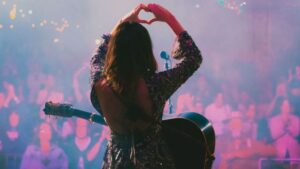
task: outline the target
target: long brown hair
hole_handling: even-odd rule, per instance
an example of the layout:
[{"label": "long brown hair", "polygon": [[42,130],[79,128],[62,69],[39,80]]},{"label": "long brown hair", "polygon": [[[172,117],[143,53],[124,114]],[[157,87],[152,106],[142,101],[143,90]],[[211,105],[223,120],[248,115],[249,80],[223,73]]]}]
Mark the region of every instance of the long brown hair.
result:
[{"label": "long brown hair", "polygon": [[104,71],[104,75],[111,83],[113,90],[121,96],[132,101],[135,95],[138,79],[153,75],[157,69],[157,64],[153,54],[152,48],[152,44],[150,36],[146,28],[140,24],[135,22],[125,22],[118,25],[112,34],[110,41],[108,45],[108,50],[106,56]]}]

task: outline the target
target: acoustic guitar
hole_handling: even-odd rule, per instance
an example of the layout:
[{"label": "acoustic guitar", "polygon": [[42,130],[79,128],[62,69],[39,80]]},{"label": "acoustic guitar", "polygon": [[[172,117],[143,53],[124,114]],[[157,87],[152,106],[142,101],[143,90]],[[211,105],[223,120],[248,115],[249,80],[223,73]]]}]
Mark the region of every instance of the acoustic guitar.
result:
[{"label": "acoustic guitar", "polygon": [[[175,117],[170,116],[168,117],[164,117],[162,123],[164,136],[170,148],[174,158],[175,164],[177,169],[211,169],[214,159],[215,139],[215,135],[214,130],[211,123],[203,116],[197,113],[193,112],[189,112],[180,114]],[[44,111],[46,115],[51,115],[65,117],[71,117],[73,116],[85,119],[103,125],[107,125],[103,117],[97,114],[88,112],[73,108],[71,104],[61,104],[57,103],[47,102],[45,105]]]}]

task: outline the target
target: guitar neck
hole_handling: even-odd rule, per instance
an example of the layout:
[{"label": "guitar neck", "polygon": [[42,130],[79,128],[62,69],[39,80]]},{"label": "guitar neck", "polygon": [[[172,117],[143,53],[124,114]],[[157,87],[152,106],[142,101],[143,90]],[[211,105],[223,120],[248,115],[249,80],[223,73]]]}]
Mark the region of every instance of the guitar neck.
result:
[{"label": "guitar neck", "polygon": [[74,116],[82,118],[87,120],[91,120],[93,122],[103,125],[107,125],[103,117],[98,114],[95,114],[81,110],[72,108],[69,109],[69,110],[72,114],[72,116]]}]

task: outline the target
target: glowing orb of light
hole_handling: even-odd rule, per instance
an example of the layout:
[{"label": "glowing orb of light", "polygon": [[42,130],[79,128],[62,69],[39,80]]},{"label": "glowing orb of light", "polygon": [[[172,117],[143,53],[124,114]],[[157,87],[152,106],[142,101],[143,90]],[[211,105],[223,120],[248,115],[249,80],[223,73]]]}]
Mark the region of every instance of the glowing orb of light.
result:
[{"label": "glowing orb of light", "polygon": [[80,28],[80,25],[77,24],[76,27],[77,29]]},{"label": "glowing orb of light", "polygon": [[0,23],[0,29],[4,28],[3,27],[2,23],[1,25]]},{"label": "glowing orb of light", "polygon": [[16,9],[16,5],[15,3],[9,13],[9,17],[11,20],[15,20],[16,18],[16,12],[17,14]]},{"label": "glowing orb of light", "polygon": [[58,43],[59,41],[59,39],[58,38],[54,38],[53,41],[54,43]]},{"label": "glowing orb of light", "polygon": [[53,21],[52,19],[50,22],[50,24],[51,24],[55,26],[59,25],[58,24],[58,23]]},{"label": "glowing orb of light", "polygon": [[2,1],[2,4],[3,6],[6,5],[6,1]]},{"label": "glowing orb of light", "polygon": [[198,4],[195,5],[196,8],[200,8],[200,5]]},{"label": "glowing orb of light", "polygon": [[31,10],[29,10],[28,13],[30,15],[34,12]]},{"label": "glowing orb of light", "polygon": [[43,27],[44,25],[43,21],[42,23],[41,21],[40,26]]},{"label": "glowing orb of light", "polygon": [[34,24],[31,25],[33,29],[34,28],[37,26]]},{"label": "glowing orb of light", "polygon": [[24,18],[26,15],[24,13],[20,16]]},{"label": "glowing orb of light", "polygon": [[23,9],[19,9],[19,12],[22,13],[23,13]]},{"label": "glowing orb of light", "polygon": [[241,7],[246,5],[248,3],[244,2],[240,4]]},{"label": "glowing orb of light", "polygon": [[9,27],[11,29],[15,28],[13,27],[15,26],[11,24]]}]

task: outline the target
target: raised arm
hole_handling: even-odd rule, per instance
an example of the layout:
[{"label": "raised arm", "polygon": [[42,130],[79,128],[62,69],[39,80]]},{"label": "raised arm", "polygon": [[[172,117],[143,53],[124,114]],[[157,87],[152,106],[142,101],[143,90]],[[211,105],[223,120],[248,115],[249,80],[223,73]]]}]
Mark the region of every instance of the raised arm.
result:
[{"label": "raised arm", "polygon": [[175,59],[179,59],[183,58],[185,59],[174,68],[157,74],[151,79],[157,84],[158,88],[158,92],[162,97],[164,99],[168,99],[180,86],[182,84],[198,69],[202,61],[202,57],[198,48],[189,34],[185,30],[181,25],[177,19],[166,9],[156,4],[149,4],[148,6],[149,10],[156,16],[149,22],[151,23],[157,21],[166,22],[177,36],[177,40],[179,44],[178,48],[173,56]]},{"label": "raised arm", "polygon": [[148,24],[150,24],[157,21],[163,22],[167,23],[177,36],[179,36],[180,33],[184,31],[184,28],[182,26],[170,11],[169,11],[163,7],[157,4],[148,4],[147,9],[153,13],[155,17],[149,21],[148,20]]}]

